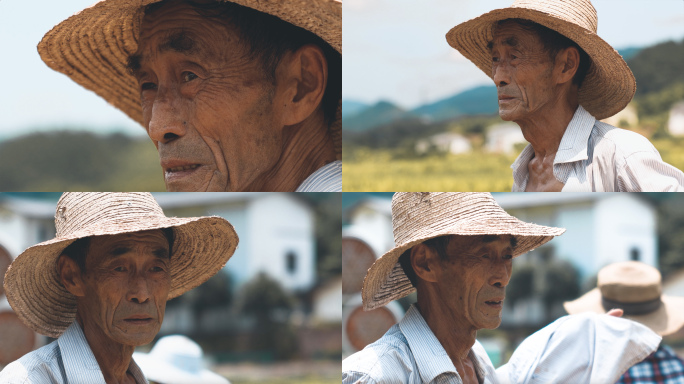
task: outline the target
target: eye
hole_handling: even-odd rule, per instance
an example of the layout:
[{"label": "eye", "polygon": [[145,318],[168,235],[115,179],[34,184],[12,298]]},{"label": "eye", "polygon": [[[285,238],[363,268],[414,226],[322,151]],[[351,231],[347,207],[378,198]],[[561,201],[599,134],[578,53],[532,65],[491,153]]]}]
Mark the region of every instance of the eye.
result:
[{"label": "eye", "polygon": [[186,71],[182,73],[182,77],[184,82],[189,82],[199,77],[195,74],[191,72],[187,71]]},{"label": "eye", "polygon": [[482,258],[489,259],[489,254],[484,254],[483,253]]},{"label": "eye", "polygon": [[145,82],[141,84],[141,90],[143,91],[148,90],[152,90],[156,89],[157,85],[155,83],[149,82]]},{"label": "eye", "polygon": [[119,272],[125,272],[126,270],[126,268],[122,266],[119,266],[114,268],[114,271]]},{"label": "eye", "polygon": [[164,270],[164,268],[159,266],[154,266],[156,267],[152,267],[151,270],[153,272],[163,272]]},{"label": "eye", "polygon": [[492,62],[499,62],[499,58],[497,57],[493,57],[492,60]]},{"label": "eye", "polygon": [[504,255],[503,258],[505,260],[510,260],[514,257],[510,254],[506,254],[508,255]]}]

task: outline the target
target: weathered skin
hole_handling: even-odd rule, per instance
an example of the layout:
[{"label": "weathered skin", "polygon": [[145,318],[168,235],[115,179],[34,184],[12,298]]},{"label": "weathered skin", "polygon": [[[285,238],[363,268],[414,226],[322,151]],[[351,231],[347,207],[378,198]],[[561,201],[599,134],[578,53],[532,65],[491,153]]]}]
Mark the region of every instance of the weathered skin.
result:
[{"label": "weathered skin", "polygon": [[134,347],[152,342],[163,321],[165,306],[170,288],[169,257],[169,244],[161,229],[127,234],[92,237],[87,251],[85,271],[81,271],[77,263],[69,257],[61,256],[57,264],[64,287],[77,297],[77,320],[83,330],[89,345],[107,382],[112,383],[134,382],[133,377],[127,372]]},{"label": "weathered skin", "polygon": [[306,177],[325,164],[335,160],[334,146],[327,132],[327,127],[320,104],[327,80],[327,65],[321,48],[309,45],[286,54],[277,67],[275,81],[268,77],[258,59],[250,57],[234,28],[219,20],[198,15],[189,5],[171,2],[143,19],[137,56],[140,67],[133,69],[140,86],[144,125],[158,151],[168,191],[293,191]]},{"label": "weathered skin", "polygon": [[492,64],[492,74],[499,94],[499,114],[503,120],[516,122],[520,127],[526,140],[530,142],[535,152],[535,156],[528,165],[529,176],[526,191],[560,191],[564,185],[553,176],[553,163],[564,132],[578,106],[578,86],[571,83],[579,64],[579,52],[573,46],[559,52],[554,62],[545,51],[540,38],[533,32],[526,30],[516,22],[506,22],[497,27],[491,44]]}]

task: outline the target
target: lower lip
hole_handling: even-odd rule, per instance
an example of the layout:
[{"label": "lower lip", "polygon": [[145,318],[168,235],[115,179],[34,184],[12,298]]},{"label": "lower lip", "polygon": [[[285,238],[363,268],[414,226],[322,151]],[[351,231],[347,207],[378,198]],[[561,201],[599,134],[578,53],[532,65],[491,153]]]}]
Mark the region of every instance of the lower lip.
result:
[{"label": "lower lip", "polygon": [[503,98],[498,100],[499,104],[509,102],[515,100],[512,98]]},{"label": "lower lip", "polygon": [[201,168],[202,167],[198,165],[197,167],[180,171],[165,171],[165,178],[167,181],[171,181],[177,179],[185,178],[190,176]]},{"label": "lower lip", "polygon": [[498,308],[498,309],[502,308],[503,302],[495,303],[486,302],[484,303],[490,307],[494,308]]},{"label": "lower lip", "polygon": [[128,324],[135,325],[146,325],[152,323],[153,319],[149,318],[147,319],[127,319],[123,320]]}]

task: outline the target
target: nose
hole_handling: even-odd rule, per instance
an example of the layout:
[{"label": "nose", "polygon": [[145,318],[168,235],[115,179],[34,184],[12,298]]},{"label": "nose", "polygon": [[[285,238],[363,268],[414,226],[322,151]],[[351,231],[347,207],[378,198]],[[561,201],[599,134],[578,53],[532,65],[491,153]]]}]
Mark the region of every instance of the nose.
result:
[{"label": "nose", "polygon": [[181,116],[180,99],[180,95],[174,90],[160,86],[153,102],[150,119],[147,131],[150,138],[156,143],[167,144],[182,137],[186,134],[186,124]]},{"label": "nose", "polygon": [[496,86],[503,86],[507,85],[511,82],[510,75],[510,69],[507,62],[503,60],[497,63],[494,63],[492,70],[493,79]]},{"label": "nose", "polygon": [[150,292],[147,280],[144,275],[137,273],[132,277],[130,282],[128,292],[126,297],[128,301],[135,303],[140,304],[146,303],[150,298]]},{"label": "nose", "polygon": [[489,279],[489,284],[496,287],[501,288],[505,288],[508,284],[510,280],[511,274],[511,265],[510,260],[498,259],[492,263],[492,273]]}]

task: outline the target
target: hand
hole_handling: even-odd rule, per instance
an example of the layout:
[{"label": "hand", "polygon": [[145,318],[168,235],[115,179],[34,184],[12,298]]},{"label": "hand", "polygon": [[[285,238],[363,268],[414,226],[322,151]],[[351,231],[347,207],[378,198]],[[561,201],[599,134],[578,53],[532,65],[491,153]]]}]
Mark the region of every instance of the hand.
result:
[{"label": "hand", "polygon": [[624,313],[625,312],[621,309],[617,308],[613,309],[612,309],[606,313],[607,315],[617,317],[622,317],[622,316]]}]

